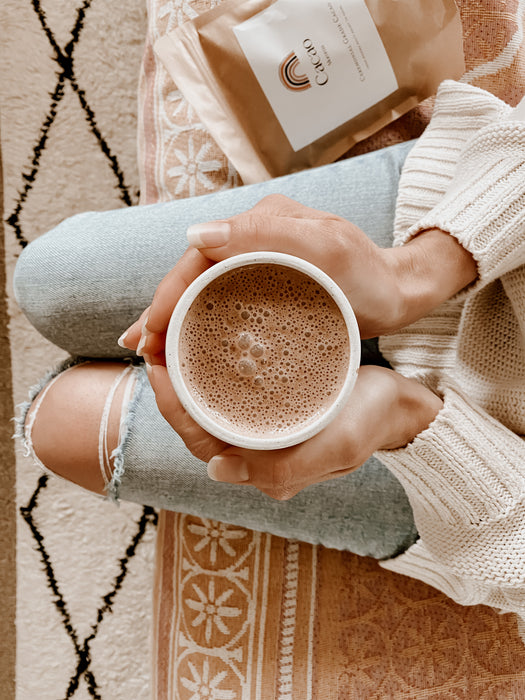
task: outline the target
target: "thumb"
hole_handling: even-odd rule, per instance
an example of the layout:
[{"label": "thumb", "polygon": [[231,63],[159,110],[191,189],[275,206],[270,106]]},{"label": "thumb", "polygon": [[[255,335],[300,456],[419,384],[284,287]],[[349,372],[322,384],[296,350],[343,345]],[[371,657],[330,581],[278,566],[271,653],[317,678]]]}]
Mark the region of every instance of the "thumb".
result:
[{"label": "thumb", "polygon": [[264,451],[249,450],[231,446],[212,458],[208,464],[208,474],[213,480],[237,484],[251,485],[277,500],[287,500],[309,485],[343,475],[356,468],[361,462],[352,461],[352,455],[338,425],[337,417],[328,427],[307,441],[291,447],[276,450]]},{"label": "thumb", "polygon": [[209,461],[207,469],[209,477],[213,480],[235,484],[251,485],[275,499],[280,500],[288,500],[306,485],[295,472],[294,464],[288,461],[288,456],[284,454],[289,452],[289,448],[267,452],[258,452],[230,447],[214,457]]}]

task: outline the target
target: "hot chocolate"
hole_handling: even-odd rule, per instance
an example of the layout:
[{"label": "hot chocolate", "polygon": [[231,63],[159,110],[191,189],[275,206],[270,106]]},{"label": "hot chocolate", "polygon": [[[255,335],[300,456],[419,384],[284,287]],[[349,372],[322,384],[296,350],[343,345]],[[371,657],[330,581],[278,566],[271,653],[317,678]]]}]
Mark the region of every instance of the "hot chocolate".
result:
[{"label": "hot chocolate", "polygon": [[327,411],[340,392],[348,373],[350,354],[349,332],[343,315],[331,295],[318,282],[299,270],[273,263],[259,263],[231,269],[209,283],[198,295],[189,307],[181,327],[178,344],[178,362],[183,380],[193,400],[215,421],[234,433],[262,437],[295,433]]}]

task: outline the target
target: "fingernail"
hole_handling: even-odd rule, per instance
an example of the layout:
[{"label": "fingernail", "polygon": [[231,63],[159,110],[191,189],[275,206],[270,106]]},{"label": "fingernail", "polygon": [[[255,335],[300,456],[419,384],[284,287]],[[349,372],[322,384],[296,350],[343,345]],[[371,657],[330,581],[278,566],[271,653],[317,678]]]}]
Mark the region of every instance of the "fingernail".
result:
[{"label": "fingernail", "polygon": [[137,348],[136,353],[137,355],[141,356],[143,355],[143,351],[146,341],[148,337],[151,333],[146,327],[148,321],[149,315],[147,315],[142,326],[141,335]]},{"label": "fingernail", "polygon": [[208,464],[208,474],[210,478],[216,481],[229,482],[237,483],[238,482],[244,482],[249,480],[249,472],[247,464],[242,457],[236,456],[219,456],[221,455],[212,458]]},{"label": "fingernail", "polygon": [[197,248],[208,247],[218,247],[225,244],[228,240],[231,229],[229,222],[216,221],[212,222],[192,225],[187,228],[187,238],[189,245]]},{"label": "fingernail", "polygon": [[128,329],[118,338],[117,343],[120,347],[128,349],[127,348],[127,346],[125,344],[125,340],[128,334],[129,329]]},{"label": "fingernail", "polygon": [[136,354],[139,356],[145,356],[143,351],[147,340],[148,338],[151,334],[151,332],[145,329],[142,334],[137,347]]}]

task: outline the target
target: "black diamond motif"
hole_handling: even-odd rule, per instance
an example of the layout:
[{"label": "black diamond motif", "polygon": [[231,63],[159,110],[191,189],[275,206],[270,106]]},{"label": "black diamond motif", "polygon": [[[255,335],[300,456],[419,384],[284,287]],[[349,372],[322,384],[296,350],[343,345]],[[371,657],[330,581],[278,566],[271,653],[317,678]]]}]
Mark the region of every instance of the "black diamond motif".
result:
[{"label": "black diamond motif", "polygon": [[78,9],[75,23],[71,33],[71,39],[63,49],[58,45],[52,31],[47,24],[46,17],[39,0],[30,0],[44,33],[54,51],[53,59],[60,67],[55,88],[50,97],[50,103],[48,112],[41,126],[39,137],[33,148],[31,168],[27,171],[21,173],[21,177],[24,182],[22,189],[18,192],[18,196],[13,212],[5,221],[13,228],[16,237],[21,247],[25,247],[28,242],[22,231],[20,223],[20,216],[25,202],[33,186],[39,171],[41,158],[47,143],[49,132],[56,118],[58,106],[64,95],[64,86],[67,80],[77,95],[89,126],[116,179],[120,200],[129,207],[133,204],[129,188],[126,183],[117,158],[112,152],[97,125],[95,114],[88,104],[85,93],[78,84],[74,70],[74,49],[78,42],[84,23],[86,12],[92,4],[93,0],[85,0]]},{"label": "black diamond motif", "polygon": [[100,624],[106,614],[112,612],[114,600],[124,581],[128,571],[128,564],[133,557],[146,531],[148,524],[157,525],[157,513],[150,507],[145,506],[141,517],[137,524],[137,530],[125,552],[125,556],[120,559],[120,570],[114,581],[111,589],[102,599],[102,603],[97,611],[96,621],[91,627],[91,633],[80,643],[76,631],[73,627],[67,605],[58,585],[51,561],[45,547],[44,540],[34,519],[34,513],[38,504],[38,500],[41,490],[47,487],[48,481],[48,476],[44,475],[39,478],[38,485],[26,506],[20,508],[21,515],[27,523],[36,542],[42,561],[47,579],[48,585],[53,595],[53,602],[60,616],[66,632],[73,644],[77,660],[77,667],[70,679],[64,698],[68,699],[73,697],[79,686],[79,680],[83,676],[88,688],[90,695],[98,700],[102,700],[95,678],[90,669],[91,661],[90,644],[97,634]]},{"label": "black diamond motif", "polygon": [[[128,206],[133,205],[132,196],[116,156],[111,150],[98,127],[95,114],[88,104],[85,93],[78,84],[74,70],[74,51],[83,27],[86,13],[94,0],[85,0],[77,10],[76,20],[71,33],[71,39],[65,47],[60,47],[47,23],[45,14],[38,0],[31,0],[33,8],[39,20],[42,29],[54,51],[53,59],[59,66],[56,85],[50,96],[49,109],[40,129],[39,136],[33,147],[30,169],[20,174],[23,182],[13,211],[6,221],[12,228],[19,245],[23,248],[29,243],[22,230],[20,216],[38,175],[42,156],[61,101],[64,95],[64,87],[67,81],[76,93],[88,124],[115,178],[121,201]],[[31,532],[41,558],[48,584],[52,594],[52,599],[74,648],[77,664],[64,695],[65,699],[72,698],[79,687],[79,681],[83,677],[92,698],[103,699],[91,668],[90,644],[95,638],[105,616],[112,611],[115,599],[126,577],[130,560],[134,557],[149,524],[155,528],[157,521],[157,512],[150,507],[145,506],[123,557],[119,559],[120,569],[109,591],[102,599],[89,635],[81,642],[72,623],[67,604],[60,590],[45,543],[44,537],[40,531],[34,517],[38,507],[38,500],[42,490],[47,488],[49,478],[45,475],[39,478],[37,486],[27,505],[19,510]]]}]

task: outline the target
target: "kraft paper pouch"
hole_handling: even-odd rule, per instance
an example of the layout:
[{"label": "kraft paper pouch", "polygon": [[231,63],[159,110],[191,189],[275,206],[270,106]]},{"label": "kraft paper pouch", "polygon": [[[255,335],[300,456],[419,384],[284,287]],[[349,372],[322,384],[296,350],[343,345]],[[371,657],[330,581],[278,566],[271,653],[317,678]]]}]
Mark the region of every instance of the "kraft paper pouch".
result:
[{"label": "kraft paper pouch", "polygon": [[170,74],[246,184],[334,161],[353,145],[393,121],[433,93],[444,78],[459,78],[465,71],[460,17],[454,0],[226,0],[221,5],[184,24],[157,41],[154,48]]}]

